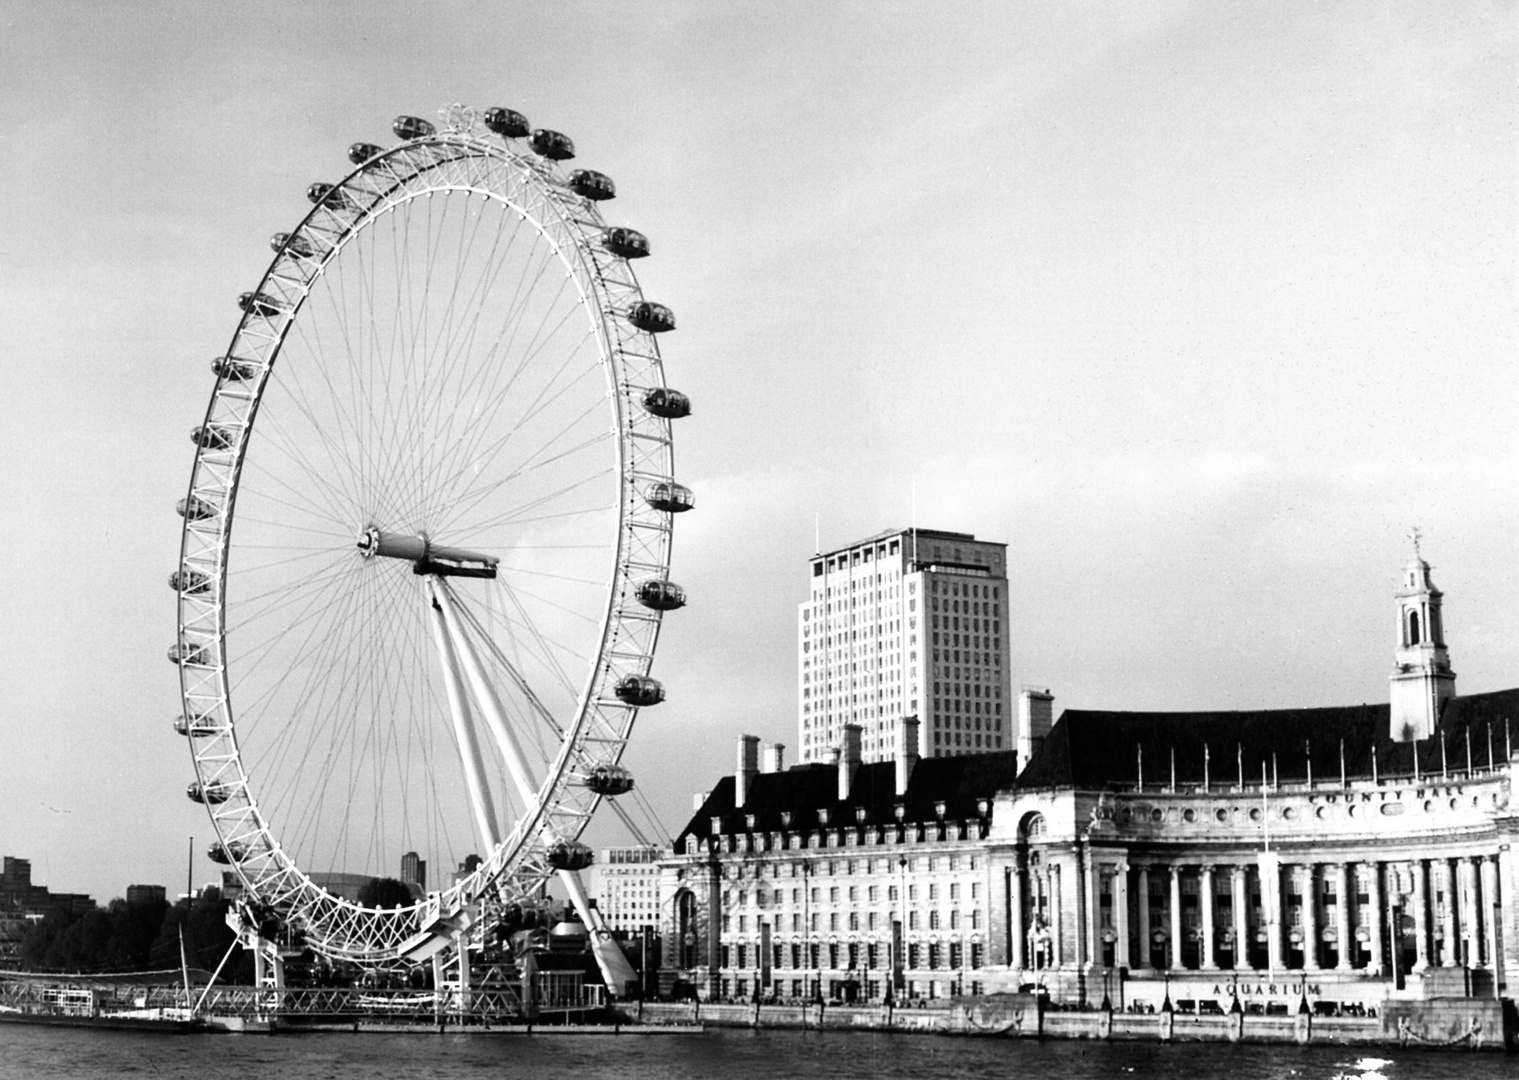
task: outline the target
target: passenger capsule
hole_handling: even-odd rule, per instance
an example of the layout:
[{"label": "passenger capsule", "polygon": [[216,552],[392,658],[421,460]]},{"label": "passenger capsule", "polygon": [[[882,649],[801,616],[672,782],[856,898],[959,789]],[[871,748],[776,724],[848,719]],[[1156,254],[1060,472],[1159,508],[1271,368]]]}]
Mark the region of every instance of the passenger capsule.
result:
[{"label": "passenger capsule", "polygon": [[350,161],[356,165],[361,165],[382,153],[383,149],[379,145],[363,142],[356,142],[349,147],[347,154]]},{"label": "passenger capsule", "polygon": [[681,513],[694,508],[694,494],[683,485],[672,481],[660,481],[650,486],[644,494],[645,502],[654,509],[673,513]]},{"label": "passenger capsule", "polygon": [[324,182],[315,182],[307,188],[307,197],[313,204],[322,205],[334,210],[357,210],[357,204],[343,188]]},{"label": "passenger capsule", "polygon": [[267,318],[277,317],[282,311],[282,307],[279,301],[260,292],[244,292],[239,295],[238,305],[244,312]]},{"label": "passenger capsule", "polygon": [[429,137],[436,133],[434,125],[428,121],[417,117],[403,115],[397,117],[393,123],[393,130],[397,137],[404,140],[411,140]]},{"label": "passenger capsule", "polygon": [[169,584],[174,591],[189,594],[203,594],[209,589],[211,582],[210,576],[194,570],[180,570],[172,573],[169,578]]},{"label": "passenger capsule", "polygon": [[500,136],[510,138],[520,138],[528,135],[530,130],[529,121],[524,115],[511,109],[500,107],[490,107],[484,112],[483,121],[488,129]]},{"label": "passenger capsule", "polygon": [[212,653],[207,643],[186,640],[176,644],[170,647],[168,654],[170,661],[177,666],[209,666],[213,661]]},{"label": "passenger capsule", "polygon": [[247,856],[247,847],[239,841],[233,841],[225,845],[219,842],[211,844],[207,850],[207,856],[210,860],[219,864],[226,865],[243,861]]},{"label": "passenger capsule", "polygon": [[689,397],[683,393],[666,387],[654,387],[645,392],[642,399],[643,407],[652,415],[669,419],[685,418],[691,414],[691,403]]},{"label": "passenger capsule", "polygon": [[674,313],[664,305],[647,301],[642,301],[632,306],[628,313],[628,319],[636,327],[647,332],[655,334],[673,330],[676,325]]},{"label": "passenger capsule", "polygon": [[217,512],[216,508],[208,502],[195,496],[191,496],[177,501],[176,510],[179,515],[191,521],[201,521],[215,516]]},{"label": "passenger capsule", "polygon": [[611,178],[599,172],[581,169],[572,171],[569,178],[570,186],[576,193],[584,198],[595,201],[605,201],[615,197],[615,185]]},{"label": "passenger capsule", "polygon": [[211,369],[216,376],[232,381],[246,381],[256,378],[261,366],[258,362],[233,356],[220,356],[212,359]]},{"label": "passenger capsule", "polygon": [[551,845],[546,853],[549,864],[556,870],[569,871],[577,871],[587,868],[594,863],[594,855],[591,848],[578,842],[560,840]]},{"label": "passenger capsule", "polygon": [[173,724],[175,732],[181,736],[196,738],[212,735],[216,731],[214,719],[208,716],[198,714],[192,718],[186,714],[182,713],[175,717]]},{"label": "passenger capsule", "polygon": [[646,257],[651,253],[648,238],[636,230],[624,227],[612,227],[603,231],[603,246],[612,253],[625,259],[634,259]]},{"label": "passenger capsule", "polygon": [[228,448],[235,442],[235,436],[232,431],[222,426],[212,424],[196,427],[191,431],[192,442],[206,449],[223,450]]},{"label": "passenger capsule", "polygon": [[542,156],[557,161],[570,159],[575,156],[574,145],[569,137],[559,132],[546,129],[537,129],[532,132],[531,143],[534,150]]},{"label": "passenger capsule", "polygon": [[277,253],[284,251],[296,256],[309,259],[315,256],[315,249],[307,238],[297,233],[293,234],[280,232],[272,235],[270,241],[271,249]]},{"label": "passenger capsule", "polygon": [[663,611],[674,610],[684,606],[687,600],[685,592],[679,585],[665,579],[652,579],[641,582],[636,589],[635,596],[639,603],[652,610]]},{"label": "passenger capsule", "polygon": [[206,804],[219,804],[227,801],[231,794],[231,790],[224,785],[215,783],[203,785],[197,780],[188,785],[186,792],[189,799]]},{"label": "passenger capsule", "polygon": [[633,776],[626,769],[616,765],[601,764],[593,767],[586,777],[585,786],[596,795],[613,797],[625,794],[634,788]]},{"label": "passenger capsule", "polygon": [[661,702],[666,698],[662,684],[652,677],[634,674],[626,676],[615,685],[614,692],[617,698],[627,704],[640,707],[652,706]]}]

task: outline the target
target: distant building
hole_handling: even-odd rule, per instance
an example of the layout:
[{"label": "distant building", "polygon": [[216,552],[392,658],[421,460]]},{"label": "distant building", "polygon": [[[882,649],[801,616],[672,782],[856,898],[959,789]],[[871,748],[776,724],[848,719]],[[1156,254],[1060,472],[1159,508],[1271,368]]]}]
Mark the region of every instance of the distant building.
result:
[{"label": "distant building", "polygon": [[911,528],[890,530],[811,558],[808,598],[798,608],[798,738],[800,762],[832,762],[848,725],[859,726],[863,762],[890,761],[898,752],[899,724],[907,716],[918,719],[921,756],[932,757],[1012,749],[1006,544],[980,541],[970,534]]},{"label": "distant building", "polygon": [[31,861],[6,855],[0,870],[0,911],[26,915],[40,915],[60,907],[80,914],[96,906],[93,898],[86,894],[54,893],[44,886],[31,884]]},{"label": "distant building", "polygon": [[426,881],[427,861],[420,858],[417,852],[411,851],[404,854],[401,859],[400,872],[400,880],[407,885],[414,887],[413,892],[419,895],[426,892]]},{"label": "distant building", "polygon": [[454,876],[454,882],[458,883],[477,870],[483,859],[477,854],[469,854],[459,865]]},{"label": "distant building", "polygon": [[650,845],[603,849],[591,872],[591,889],[598,908],[611,930],[635,933],[646,928],[658,930],[661,921],[662,901],[660,859],[670,857],[670,849]]},{"label": "distant building", "polygon": [[8,888],[20,888],[29,887],[31,883],[31,865],[29,860],[6,855],[3,859],[3,871],[0,871],[0,886]]},{"label": "distant building", "polygon": [[128,904],[144,904],[167,901],[166,887],[161,885],[128,885],[126,892],[126,900]]}]

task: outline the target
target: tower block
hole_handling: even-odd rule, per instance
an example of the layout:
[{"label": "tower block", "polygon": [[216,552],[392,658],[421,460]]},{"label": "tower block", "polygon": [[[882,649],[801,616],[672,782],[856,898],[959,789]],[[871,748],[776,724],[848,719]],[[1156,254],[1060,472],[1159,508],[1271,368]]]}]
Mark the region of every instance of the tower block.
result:
[{"label": "tower block", "polygon": [[1455,696],[1455,674],[1451,668],[1443,634],[1442,594],[1431,581],[1429,564],[1420,557],[1416,537],[1414,555],[1405,568],[1396,597],[1398,609],[1398,633],[1394,672],[1390,678],[1390,736],[1394,741],[1408,742],[1426,739],[1433,735],[1444,701]]}]

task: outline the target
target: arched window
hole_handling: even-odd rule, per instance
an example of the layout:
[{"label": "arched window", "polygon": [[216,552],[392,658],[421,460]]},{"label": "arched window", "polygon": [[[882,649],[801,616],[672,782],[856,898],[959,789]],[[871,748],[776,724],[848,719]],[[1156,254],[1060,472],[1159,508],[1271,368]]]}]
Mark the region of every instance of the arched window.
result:
[{"label": "arched window", "polygon": [[1026,819],[1024,826],[1025,838],[1032,840],[1042,839],[1046,832],[1046,823],[1044,817],[1040,814],[1035,813]]},{"label": "arched window", "polygon": [[1409,622],[1408,645],[1416,645],[1420,643],[1420,629],[1419,616],[1417,611],[1410,611],[1409,616]]}]

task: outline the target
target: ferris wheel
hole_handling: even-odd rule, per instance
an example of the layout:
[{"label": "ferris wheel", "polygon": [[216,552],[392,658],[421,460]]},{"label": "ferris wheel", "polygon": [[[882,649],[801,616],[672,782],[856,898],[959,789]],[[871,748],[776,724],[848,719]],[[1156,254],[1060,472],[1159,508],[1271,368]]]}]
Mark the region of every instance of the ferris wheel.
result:
[{"label": "ferris wheel", "polygon": [[[692,493],[674,479],[671,422],[690,413],[689,399],[665,385],[656,336],[675,327],[670,309],[644,299],[630,264],[650,251],[642,233],[605,224],[598,206],[616,192],[605,174],[561,165],[575,154],[571,140],[508,109],[453,106],[441,109],[439,124],[404,115],[394,122],[398,145],[353,144],[342,180],[310,186],[311,209],[290,232],[273,236],[274,258],[256,288],[238,298],[242,315],[216,374],[184,500],[174,647],[184,708],[175,725],[190,747],[196,775],[188,795],[207,806],[217,837],[209,856],[233,868],[255,902],[277,910],[321,955],[371,965],[415,963],[461,944],[515,905],[532,902],[555,874],[584,910],[577,872],[592,860],[580,837],[601,799],[628,794],[634,781],[619,763],[637,712],[665,697],[650,671],[662,615],[686,602],[668,573],[673,515],[693,507]],[[422,898],[381,909],[354,898],[355,881],[401,876],[405,856]]]}]

